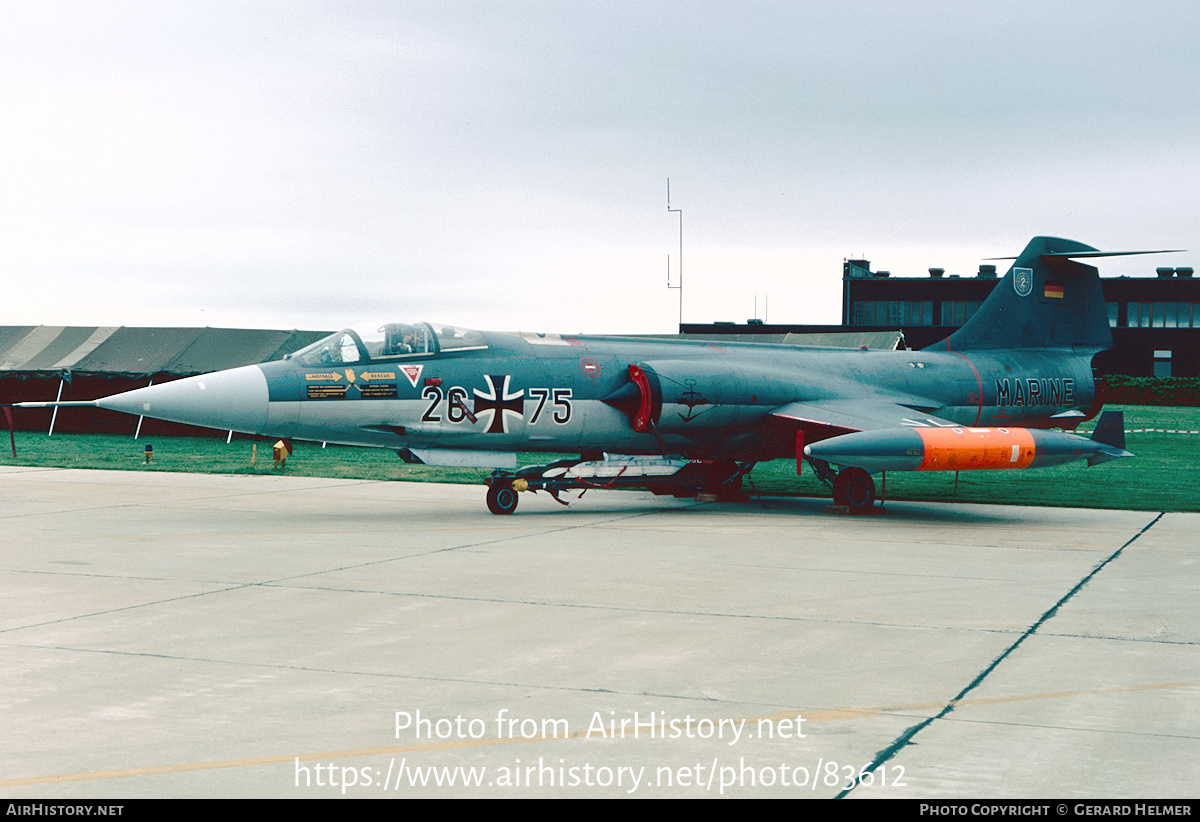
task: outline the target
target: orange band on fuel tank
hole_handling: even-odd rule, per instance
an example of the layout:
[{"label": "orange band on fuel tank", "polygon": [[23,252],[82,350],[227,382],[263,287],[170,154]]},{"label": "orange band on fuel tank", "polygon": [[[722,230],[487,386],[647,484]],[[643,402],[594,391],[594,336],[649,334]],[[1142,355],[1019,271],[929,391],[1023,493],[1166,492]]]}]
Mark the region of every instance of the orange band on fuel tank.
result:
[{"label": "orange band on fuel tank", "polygon": [[1032,462],[1036,453],[1034,438],[1031,432],[1025,429],[955,427],[957,428],[915,428],[924,443],[923,463],[915,470],[974,470],[1027,468]]}]

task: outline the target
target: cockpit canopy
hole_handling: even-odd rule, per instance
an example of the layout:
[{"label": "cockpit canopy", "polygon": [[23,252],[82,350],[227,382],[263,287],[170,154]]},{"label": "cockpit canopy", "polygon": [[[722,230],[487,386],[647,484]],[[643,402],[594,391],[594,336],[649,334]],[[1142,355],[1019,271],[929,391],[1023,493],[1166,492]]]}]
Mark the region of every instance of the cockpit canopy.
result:
[{"label": "cockpit canopy", "polygon": [[295,359],[305,366],[319,366],[361,363],[415,356],[432,356],[460,350],[486,349],[487,345],[483,335],[477,331],[441,324],[421,322],[389,322],[364,324],[336,332],[290,355],[287,359]]}]

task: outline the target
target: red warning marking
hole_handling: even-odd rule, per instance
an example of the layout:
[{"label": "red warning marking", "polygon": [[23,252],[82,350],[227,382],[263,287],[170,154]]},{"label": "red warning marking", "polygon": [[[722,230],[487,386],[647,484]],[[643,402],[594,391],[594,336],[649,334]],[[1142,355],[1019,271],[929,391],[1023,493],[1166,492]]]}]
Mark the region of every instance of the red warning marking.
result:
[{"label": "red warning marking", "polygon": [[417,364],[415,365],[401,365],[400,369],[414,388],[417,387],[418,381],[423,369],[423,364]]},{"label": "red warning marking", "polygon": [[581,360],[581,367],[585,374],[592,377],[597,376],[601,371],[601,366],[597,361],[591,358],[585,358]]},{"label": "red warning marking", "polygon": [[574,337],[564,337],[563,339],[572,346],[580,348],[587,348],[586,344],[582,341]]}]

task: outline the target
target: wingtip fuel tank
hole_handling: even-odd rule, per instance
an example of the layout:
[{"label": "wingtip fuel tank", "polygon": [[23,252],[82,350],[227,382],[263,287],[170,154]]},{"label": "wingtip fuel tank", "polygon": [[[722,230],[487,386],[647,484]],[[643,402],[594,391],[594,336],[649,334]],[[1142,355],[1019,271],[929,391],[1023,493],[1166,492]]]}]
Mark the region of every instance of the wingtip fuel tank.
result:
[{"label": "wingtip fuel tank", "polygon": [[950,471],[1021,469],[1060,465],[1086,459],[1090,464],[1133,455],[1127,451],[1097,440],[1063,432],[1023,428],[989,427],[943,427],[939,426],[860,431],[826,439],[804,447],[804,455],[836,465],[856,467],[871,472],[892,470],[919,471],[941,470]]}]

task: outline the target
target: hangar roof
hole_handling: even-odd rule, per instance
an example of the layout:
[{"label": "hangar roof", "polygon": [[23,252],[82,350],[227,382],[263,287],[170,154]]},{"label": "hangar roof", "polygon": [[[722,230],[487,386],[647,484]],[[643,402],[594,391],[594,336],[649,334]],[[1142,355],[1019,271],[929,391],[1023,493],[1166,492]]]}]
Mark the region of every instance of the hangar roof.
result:
[{"label": "hangar roof", "polygon": [[270,330],[245,329],[35,326],[0,326],[0,372],[57,372],[65,370],[81,374],[132,375],[168,374],[181,376],[202,373],[277,359],[327,335],[328,331]]}]

